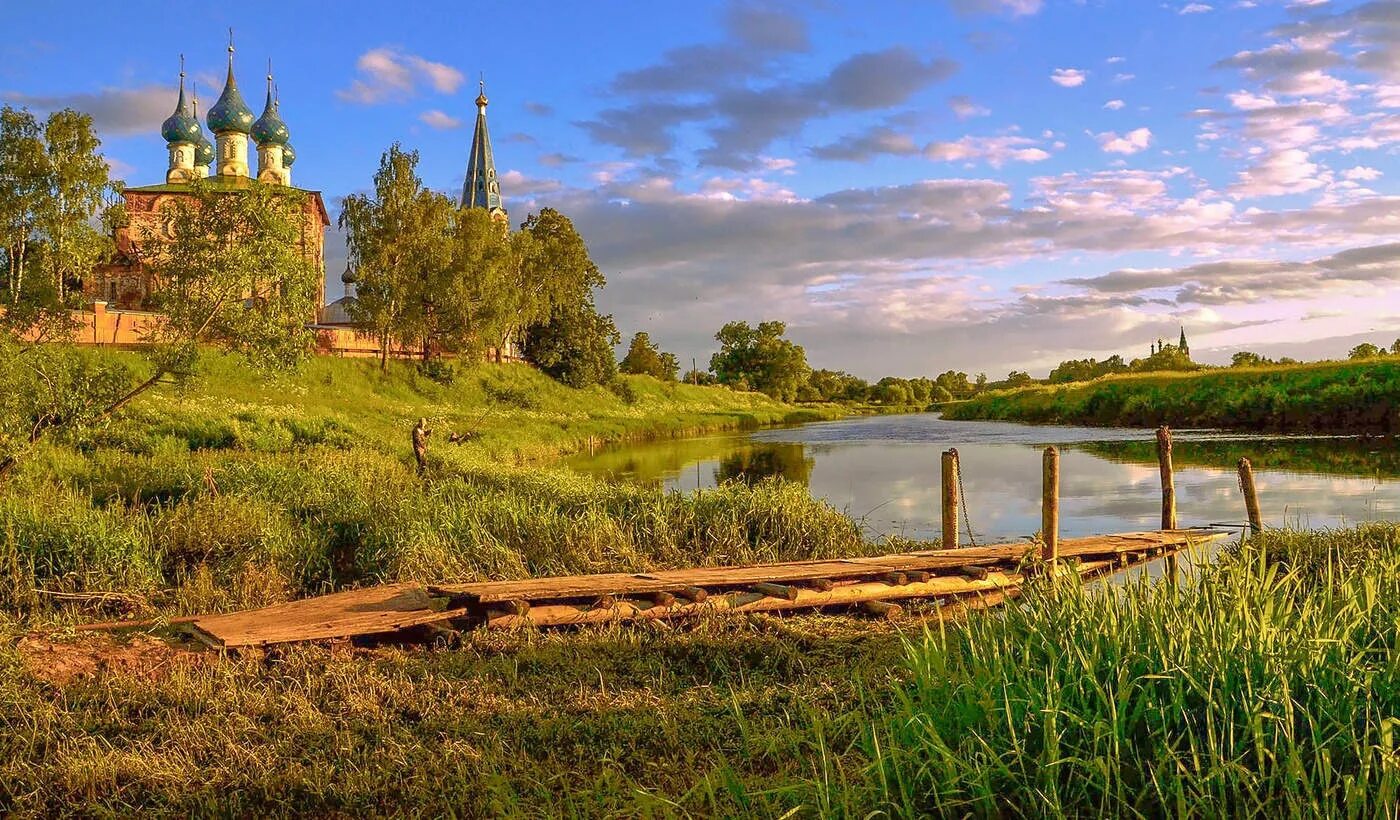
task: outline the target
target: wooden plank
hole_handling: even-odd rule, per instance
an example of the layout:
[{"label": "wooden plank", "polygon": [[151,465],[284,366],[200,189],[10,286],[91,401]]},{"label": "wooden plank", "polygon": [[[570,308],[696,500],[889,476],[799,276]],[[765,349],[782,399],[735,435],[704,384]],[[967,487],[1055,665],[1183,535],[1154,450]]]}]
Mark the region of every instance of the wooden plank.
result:
[{"label": "wooden plank", "polygon": [[795,600],[744,592],[722,596],[711,596],[704,604],[678,603],[670,607],[646,607],[622,600],[614,610],[595,610],[566,603],[546,604],[535,607],[525,616],[491,615],[485,625],[494,628],[511,628],[525,626],[554,626],[610,623],[620,621],[688,617],[724,612],[756,612],[800,609],[836,605],[860,604],[864,601],[931,597],[999,590],[1017,586],[1025,580],[1022,575],[994,572],[981,581],[960,577],[935,577],[926,582],[895,586],[880,582],[866,582],[837,586],[827,592],[798,588]]},{"label": "wooden plank", "polygon": [[[764,583],[799,582],[814,579],[846,579],[889,572],[955,570],[965,566],[1020,561],[1034,546],[1028,543],[948,550],[933,550],[869,557],[789,562],[775,564],[701,568],[640,573],[615,573],[594,575],[545,577],[507,581],[492,581],[430,587],[433,593],[488,603],[516,598],[535,599],[564,599],[665,591],[678,594],[681,587],[736,587]],[[1211,540],[1209,535],[1194,531],[1127,533],[1123,535],[1062,540],[1058,554],[1063,557],[1109,555],[1155,548],[1183,545],[1188,541]]]},{"label": "wooden plank", "polygon": [[423,587],[413,584],[394,584],[331,594],[253,610],[196,618],[191,625],[224,647],[239,647],[307,640],[319,640],[391,632],[410,626],[444,620],[465,614],[465,609],[445,610],[431,599]]}]

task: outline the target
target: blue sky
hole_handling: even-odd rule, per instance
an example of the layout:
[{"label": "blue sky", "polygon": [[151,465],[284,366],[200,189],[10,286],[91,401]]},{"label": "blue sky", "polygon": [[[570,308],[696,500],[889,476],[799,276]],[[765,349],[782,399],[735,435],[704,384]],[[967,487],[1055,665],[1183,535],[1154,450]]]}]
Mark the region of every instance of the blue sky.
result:
[{"label": "blue sky", "polygon": [[[1269,1],[949,0],[942,2],[452,3],[244,3],[232,8],[168,3],[40,4],[0,0],[0,26],[14,33],[0,49],[0,99],[42,111],[69,104],[94,114],[113,168],[131,185],[159,181],[166,161],[157,126],[172,108],[180,52],[206,106],[221,90],[228,26],[235,27],[237,76],[246,99],[260,110],[270,57],[298,158],[293,182],[324,192],[333,215],[342,195],[366,187],[381,152],[395,140],[420,151],[427,184],[449,192],[461,186],[479,73],[486,75],[495,154],[512,220],[549,205],[574,217],[610,282],[600,301],[626,334],[642,329],[684,358],[709,356],[714,331],[727,319],[785,319],[814,362],[871,376],[1023,368],[1040,372],[1064,358],[1141,352],[1185,323],[1195,350],[1218,362],[1240,347],[1295,356],[1341,355],[1362,336],[1386,344],[1400,334],[1395,149],[1400,133],[1400,2]],[[344,253],[332,238],[332,293]]]}]

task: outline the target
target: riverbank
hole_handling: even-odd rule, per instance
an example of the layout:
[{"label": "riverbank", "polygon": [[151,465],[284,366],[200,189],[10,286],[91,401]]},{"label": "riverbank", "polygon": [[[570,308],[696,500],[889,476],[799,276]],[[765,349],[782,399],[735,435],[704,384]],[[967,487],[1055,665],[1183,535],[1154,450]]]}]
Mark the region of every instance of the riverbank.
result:
[{"label": "riverbank", "polygon": [[945,418],[961,420],[998,420],[1042,424],[1071,424],[1097,426],[1155,427],[1159,425],[1291,433],[1303,432],[1373,434],[1400,434],[1400,362],[1373,360],[1252,368],[1237,368],[1189,373],[1163,373],[1111,376],[1090,382],[1040,386],[995,392],[943,406]]},{"label": "riverbank", "polygon": [[[794,486],[727,487],[693,497],[587,479],[551,462],[561,455],[614,441],[652,439],[827,418],[843,408],[794,408],[755,394],[627,376],[612,388],[577,390],[559,385],[526,366],[478,366],[462,369],[449,385],[426,379],[409,363],[397,363],[383,375],[371,361],[317,358],[297,375],[270,381],[226,358],[213,358],[192,391],[161,390],[104,427],[72,440],[43,444],[25,460],[0,493],[0,591],[0,603],[13,615],[40,620],[89,618],[97,608],[174,615],[275,602],[353,584],[410,580],[463,580],[612,570],[635,571],[700,563],[795,559],[872,551],[852,521]],[[432,430],[426,476],[416,476],[408,431],[423,416]]]},{"label": "riverbank", "polygon": [[1108,596],[1070,587],[1032,591],[1023,605],[952,628],[927,630],[839,616],[729,618],[680,629],[621,627],[561,633],[474,634],[456,651],[301,646],[228,658],[178,653],[141,641],[104,654],[89,636],[26,637],[10,623],[0,653],[0,807],[43,816],[79,804],[97,813],[158,815],[307,813],[529,816],[732,816],[922,814],[1067,816],[1149,814],[1168,804],[1190,815],[1230,805],[1269,816],[1379,816],[1393,808],[1400,774],[1390,760],[1391,715],[1399,714],[1400,527],[1375,525],[1332,533],[1271,532],[1170,591],[1133,583]]}]

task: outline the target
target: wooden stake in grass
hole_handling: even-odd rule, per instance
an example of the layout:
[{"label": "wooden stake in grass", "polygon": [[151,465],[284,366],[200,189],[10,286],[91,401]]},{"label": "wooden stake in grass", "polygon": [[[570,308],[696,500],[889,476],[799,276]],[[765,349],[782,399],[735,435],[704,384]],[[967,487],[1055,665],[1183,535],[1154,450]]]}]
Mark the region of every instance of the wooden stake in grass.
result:
[{"label": "wooden stake in grass", "polygon": [[955,549],[958,545],[958,463],[955,451],[949,450],[942,453],[942,549]]},{"label": "wooden stake in grass", "polygon": [[1157,448],[1162,490],[1162,506],[1161,527],[1165,530],[1173,530],[1177,528],[1177,516],[1172,459],[1172,442],[1170,429],[1164,425],[1157,429]]},{"label": "wooden stake in grass", "polygon": [[1042,530],[1043,546],[1042,558],[1049,563],[1058,559],[1059,511],[1059,454],[1057,448],[1050,446],[1045,448],[1043,458]]},{"label": "wooden stake in grass", "polygon": [[1251,534],[1258,534],[1262,529],[1262,518],[1251,463],[1247,457],[1242,457],[1238,463],[1239,483],[1245,499],[1246,508]]}]

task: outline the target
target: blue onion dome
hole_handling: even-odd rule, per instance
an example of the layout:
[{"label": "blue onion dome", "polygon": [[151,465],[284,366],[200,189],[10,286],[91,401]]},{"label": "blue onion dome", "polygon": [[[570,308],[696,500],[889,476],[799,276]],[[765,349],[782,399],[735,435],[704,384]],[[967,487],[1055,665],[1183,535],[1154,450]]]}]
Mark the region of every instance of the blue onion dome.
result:
[{"label": "blue onion dome", "polygon": [[296,159],[296,154],[291,143],[283,143],[282,162],[284,167],[289,168],[293,165]]},{"label": "blue onion dome", "polygon": [[200,167],[211,165],[215,158],[215,151],[214,147],[201,130],[199,138],[196,144],[195,155],[195,165]]},{"label": "blue onion dome", "polygon": [[264,111],[252,127],[251,136],[258,145],[275,144],[285,145],[289,139],[289,132],[279,113],[279,103],[273,95],[272,78],[269,73],[269,87]]},{"label": "blue onion dome", "polygon": [[248,134],[254,121],[253,114],[244,101],[236,84],[233,71],[233,46],[229,46],[229,64],[225,88],[215,104],[208,112],[207,121],[210,130],[217,134],[228,132]]},{"label": "blue onion dome", "polygon": [[[195,166],[208,166],[212,164],[215,158],[215,151],[214,147],[205,135],[200,127],[195,149]],[[196,89],[193,99],[193,117],[198,125],[198,98]]]},{"label": "blue onion dome", "polygon": [[162,137],[169,143],[195,143],[203,135],[197,119],[192,113],[186,100],[184,86],[184,74],[183,69],[180,74],[179,94],[176,108],[173,114],[162,123],[161,130]]}]

